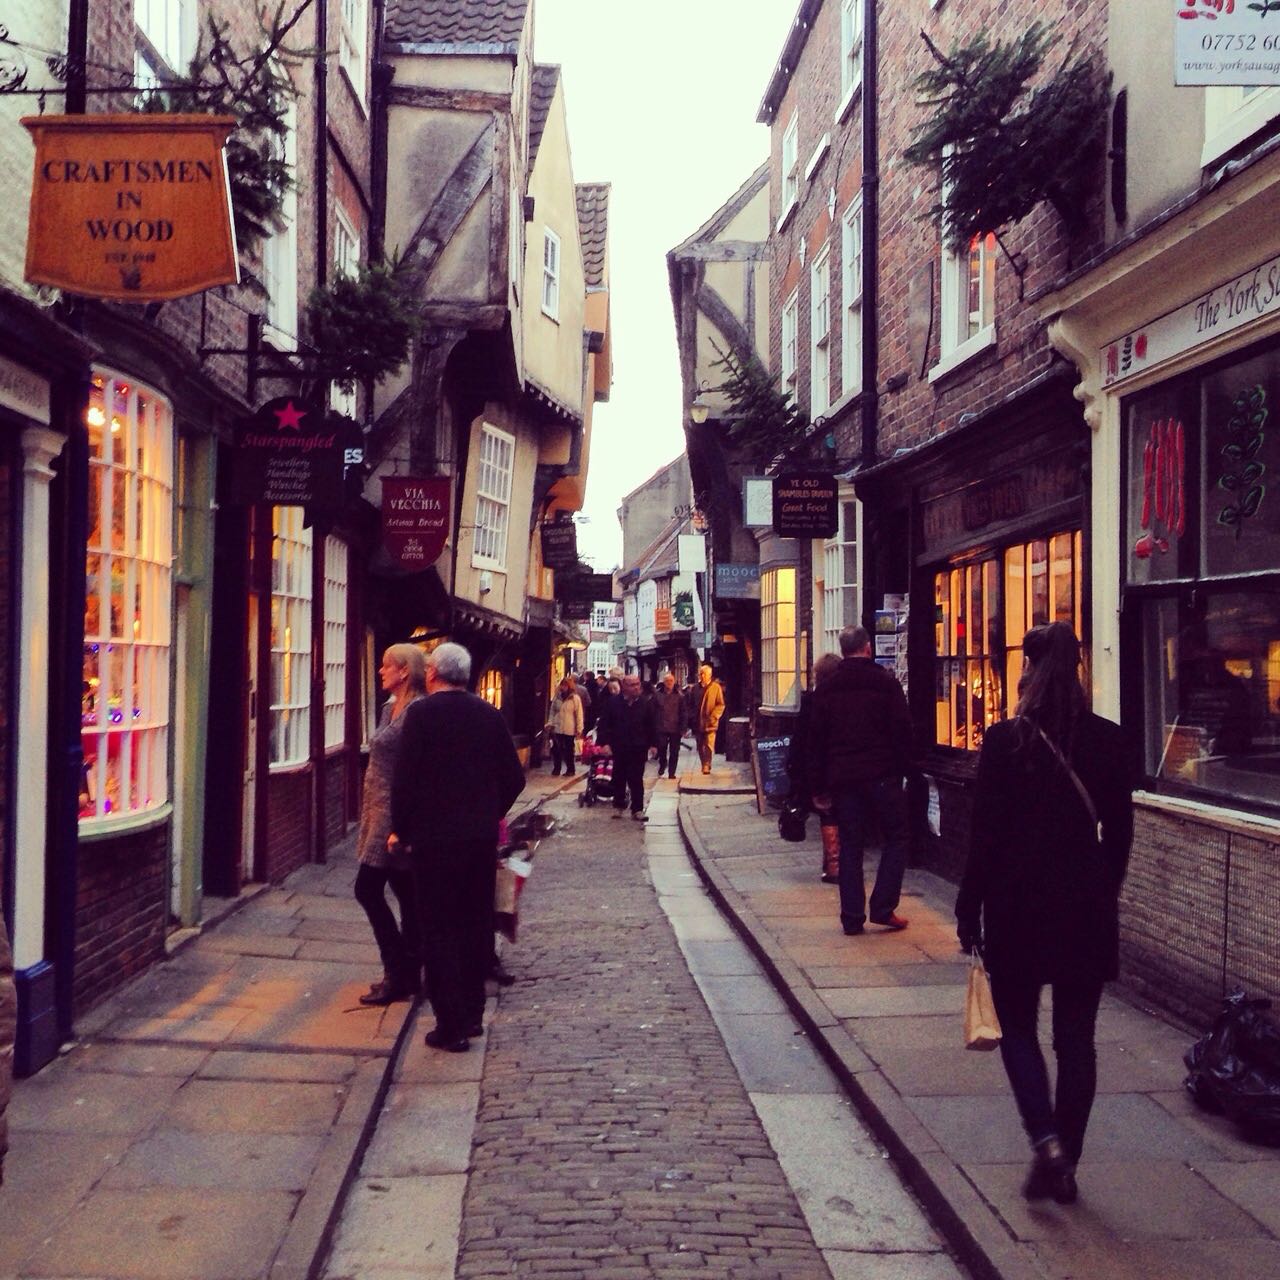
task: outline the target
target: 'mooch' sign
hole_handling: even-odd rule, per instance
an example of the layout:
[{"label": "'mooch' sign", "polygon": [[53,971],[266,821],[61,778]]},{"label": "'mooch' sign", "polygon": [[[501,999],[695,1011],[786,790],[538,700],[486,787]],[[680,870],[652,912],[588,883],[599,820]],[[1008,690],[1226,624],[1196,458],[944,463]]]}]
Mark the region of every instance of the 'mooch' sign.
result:
[{"label": "'mooch' sign", "polygon": [[239,273],[223,147],[236,121],[232,116],[141,114],[25,117],[22,121],[35,140],[36,152],[30,207],[25,276],[28,281],[58,287],[80,295],[136,302],[182,297],[221,284],[238,283]]}]

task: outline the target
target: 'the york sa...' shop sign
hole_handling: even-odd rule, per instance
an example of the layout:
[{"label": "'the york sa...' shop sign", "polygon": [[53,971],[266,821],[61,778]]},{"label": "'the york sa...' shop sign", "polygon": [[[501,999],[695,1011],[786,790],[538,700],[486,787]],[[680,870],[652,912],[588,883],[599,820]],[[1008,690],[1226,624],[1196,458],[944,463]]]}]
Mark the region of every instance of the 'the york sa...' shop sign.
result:
[{"label": "'the york sa...' shop sign", "polygon": [[239,278],[224,148],[235,118],[209,115],[120,114],[28,117],[21,121],[32,135],[36,149],[27,241],[26,280],[86,296],[136,302],[177,298],[222,284],[237,283]]}]

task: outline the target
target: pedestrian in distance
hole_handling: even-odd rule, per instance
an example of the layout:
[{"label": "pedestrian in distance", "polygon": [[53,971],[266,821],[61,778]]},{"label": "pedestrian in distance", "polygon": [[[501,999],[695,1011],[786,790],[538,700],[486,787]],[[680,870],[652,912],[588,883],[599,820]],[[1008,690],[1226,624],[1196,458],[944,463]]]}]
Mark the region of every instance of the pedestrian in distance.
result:
[{"label": "pedestrian in distance", "polygon": [[642,696],[640,676],[632,674],[622,677],[619,695],[610,699],[602,713],[597,730],[597,741],[613,757],[614,817],[621,818],[629,793],[632,819],[641,822],[648,821],[644,810],[644,773],[646,758],[656,753],[657,729],[654,704],[651,699]]},{"label": "pedestrian in distance", "polygon": [[576,689],[573,677],[566,677],[560,682],[557,693],[551,704],[548,727],[552,740],[552,763],[551,776],[559,776],[563,767],[565,774],[571,777],[575,774],[575,741],[584,733],[585,721],[582,701]]},{"label": "pedestrian in distance", "polygon": [[469,691],[471,656],[461,644],[443,643],[426,656],[426,696],[408,708],[392,786],[392,845],[401,840],[411,848],[426,958],[428,992],[436,1024],[424,1037],[429,1046],[453,1052],[467,1051],[470,1038],[481,1035],[486,976],[493,962],[493,911],[500,822],[524,787],[524,771],[506,723],[494,707]]},{"label": "pedestrian in distance", "polygon": [[594,674],[589,671],[581,673],[580,677],[575,677],[575,686],[583,708],[583,733],[590,733],[594,728],[597,716],[597,709],[595,703],[595,689]]},{"label": "pedestrian in distance", "polygon": [[686,725],[686,704],[683,694],[677,687],[674,673],[667,670],[653,695],[657,728],[658,755],[657,760],[659,777],[665,769],[669,778],[675,778],[682,739]]},{"label": "pedestrian in distance", "polygon": [[[840,919],[845,935],[863,934],[866,920],[894,931],[906,928],[909,920],[897,914],[906,862],[908,834],[904,778],[916,770],[911,723],[905,695],[894,675],[874,662],[870,633],[861,625],[843,629],[838,639],[843,657],[838,668],[813,692],[807,771],[816,809],[832,812],[839,832]],[[863,859],[868,830],[874,820],[883,834],[880,861],[869,905],[864,892]]]},{"label": "pedestrian in distance", "polygon": [[725,703],[723,690],[710,665],[704,664],[699,668],[699,689],[697,693],[697,710],[694,722],[702,774],[710,775],[712,766],[718,725],[724,713]]},{"label": "pedestrian in distance", "polygon": [[[407,711],[414,701],[426,695],[424,654],[417,646],[405,643],[390,646],[384,653],[379,671],[381,687],[389,695],[370,743],[368,764],[364,775],[357,847],[358,866],[353,895],[367,914],[381,957],[384,976],[359,998],[361,1005],[380,1006],[411,998],[419,992],[422,966],[422,940],[411,865],[405,849],[388,850],[388,838],[392,829],[391,788]],[[385,896],[389,886],[399,906],[399,924]]]},{"label": "pedestrian in distance", "polygon": [[814,809],[818,813],[823,851],[823,859],[820,874],[821,882],[829,884],[838,884],[839,854],[839,834],[832,809],[816,809],[808,772],[810,754],[809,739],[811,729],[814,691],[819,688],[839,669],[841,660],[837,655],[828,653],[820,656],[814,664],[813,675],[814,689],[802,693],[786,763],[790,788],[790,802],[804,812]]},{"label": "pedestrian in distance", "polygon": [[[956,904],[959,945],[983,954],[1002,1031],[1001,1054],[1020,1115],[1033,1149],[1033,1162],[1022,1192],[1026,1198],[1072,1203],[1077,1198],[1076,1172],[1096,1089],[1095,1025],[1104,982],[1118,975],[1118,900],[1133,837],[1132,784],[1121,727],[1089,712],[1079,677],[1080,644],[1068,623],[1056,622],[1028,630],[1023,643],[1024,665],[1015,717],[987,728],[979,758],[967,862]],[[1053,1102],[1036,1030],[1041,989],[1052,988],[1053,1047],[1058,1066]]]}]

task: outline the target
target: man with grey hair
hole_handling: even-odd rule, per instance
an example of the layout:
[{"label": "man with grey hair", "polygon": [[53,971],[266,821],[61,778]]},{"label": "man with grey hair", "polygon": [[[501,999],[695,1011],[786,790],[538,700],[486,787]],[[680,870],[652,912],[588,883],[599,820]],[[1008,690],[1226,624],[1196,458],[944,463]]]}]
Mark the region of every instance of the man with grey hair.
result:
[{"label": "man with grey hair", "polygon": [[499,823],[523,788],[526,780],[511,735],[499,711],[466,689],[471,675],[471,656],[461,645],[445,642],[426,655],[427,696],[407,707],[391,793],[393,842],[408,844],[412,854],[423,933],[428,992],[437,1023],[425,1036],[428,1046],[458,1053],[469,1049],[469,1038],[483,1034],[484,983],[493,956],[493,911]]},{"label": "man with grey hair", "polygon": [[[908,921],[897,914],[907,854],[907,816],[903,778],[917,767],[910,716],[904,692],[893,674],[875,663],[870,634],[863,626],[846,627],[838,636],[843,659],[837,669],[813,691],[808,744],[808,772],[815,807],[822,811],[834,811],[840,842],[839,883],[841,921],[845,935],[862,934],[866,920],[894,931],[907,927]],[[874,820],[884,837],[875,884],[868,905],[863,880],[863,853],[867,829]]]}]

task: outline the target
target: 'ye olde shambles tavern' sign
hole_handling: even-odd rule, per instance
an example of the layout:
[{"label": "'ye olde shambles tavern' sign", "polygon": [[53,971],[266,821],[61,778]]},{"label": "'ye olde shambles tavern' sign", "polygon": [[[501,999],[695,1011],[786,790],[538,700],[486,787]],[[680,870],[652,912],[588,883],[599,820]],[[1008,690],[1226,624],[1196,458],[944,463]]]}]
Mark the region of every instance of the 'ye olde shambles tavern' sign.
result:
[{"label": "'ye olde shambles tavern' sign", "polygon": [[27,243],[26,280],[87,296],[136,302],[177,298],[223,284],[237,283],[239,278],[224,150],[225,141],[236,122],[232,116],[139,114],[25,117],[22,122],[33,135],[36,147]]},{"label": "'ye olde shambles tavern' sign", "polygon": [[389,555],[405,568],[423,570],[433,565],[441,554],[448,534],[451,488],[449,477],[416,478],[387,476],[382,478],[382,524],[384,545]]},{"label": "'ye olde shambles tavern' sign", "polygon": [[773,529],[780,538],[831,538],[838,531],[838,487],[833,475],[817,473],[781,473],[773,479]]},{"label": "'ye olde shambles tavern' sign", "polygon": [[232,474],[232,501],[236,503],[338,508],[343,499],[344,446],[335,424],[315,405],[289,396],[268,401],[243,425],[237,437]]}]

